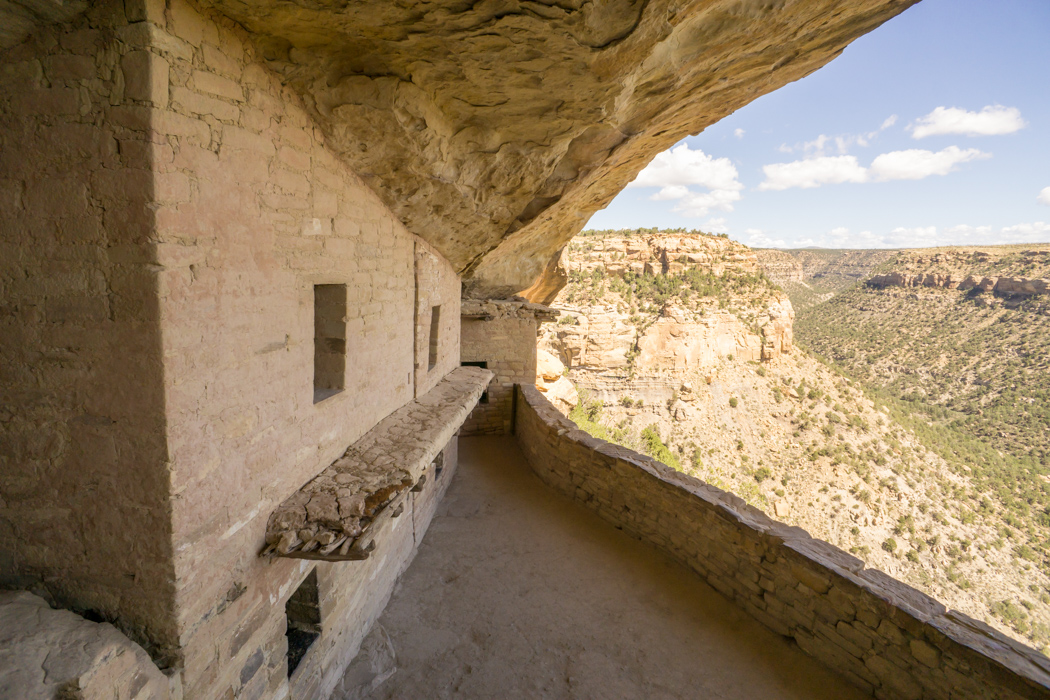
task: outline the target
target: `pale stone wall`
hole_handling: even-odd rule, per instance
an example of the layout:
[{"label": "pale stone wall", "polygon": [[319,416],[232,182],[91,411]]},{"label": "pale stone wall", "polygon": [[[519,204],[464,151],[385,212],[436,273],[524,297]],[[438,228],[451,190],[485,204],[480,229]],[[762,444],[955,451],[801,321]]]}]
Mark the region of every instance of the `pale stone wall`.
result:
[{"label": "pale stone wall", "polygon": [[1043,655],[889,577],[827,543],[810,537],[805,531],[778,523],[738,498],[630,450],[590,437],[558,412],[533,386],[519,386],[515,434],[533,470],[549,485],[589,507],[611,523],[667,552],[773,631],[795,640],[801,648],[878,698],[1002,698],[1050,698],[1050,661]]},{"label": "pale stone wall", "polygon": [[[339,162],[296,98],[258,62],[242,31],[226,19],[213,20],[181,0],[149,16],[142,46],[153,65],[167,65],[167,101],[154,116],[158,190],[157,228],[171,464],[178,620],[188,697],[265,696],[282,693],[286,681],[284,603],[315,563],[258,559],[269,513],[382,418],[429,387],[458,362],[458,335],[448,326],[437,367],[427,372],[426,343],[417,344],[417,304],[442,304],[442,318],[459,319],[459,281],[449,264],[406,230],[359,179]],[[325,696],[354,652],[416,546],[412,518],[399,518],[377,556],[361,563],[317,564],[324,633],[293,676],[289,691],[294,698]],[[313,404],[313,287],[316,283],[348,285],[346,390]],[[423,330],[429,332],[429,307]]]},{"label": "pale stone wall", "polygon": [[[423,241],[418,240],[415,252],[416,297],[415,312],[415,392],[417,397],[428,392],[450,371],[459,366],[461,281],[450,266],[436,251]],[[430,333],[432,313],[435,306],[440,306],[437,349],[437,363],[433,368],[429,366],[431,339]]]},{"label": "pale stone wall", "polygon": [[[417,547],[444,486],[414,494],[372,558],[358,563],[317,564],[323,633],[290,681],[286,678],[284,603],[315,565],[309,562],[259,559],[268,513],[384,417],[433,385],[458,364],[459,279],[447,261],[402,226],[378,199],[329,149],[297,99],[258,62],[242,31],[228,20],[210,18],[184,0],[103,0],[77,26],[50,30],[0,57],[0,202],[3,309],[4,450],[0,464],[0,584],[12,587],[46,584],[59,603],[111,618],[143,643],[191,697],[326,697]],[[346,390],[315,404],[313,390],[313,285],[347,284]],[[442,306],[437,362],[429,367],[429,311]],[[446,449],[443,476],[428,482],[446,485],[455,467],[455,445]]]},{"label": "pale stone wall", "polygon": [[30,40],[0,54],[0,587],[44,587],[59,604],[114,621],[162,663],[173,661],[178,640],[173,611],[173,572],[168,493],[157,254],[152,238],[154,183],[150,170],[157,152],[149,131],[149,56],[129,42],[140,10],[129,2],[97,2],[73,25],[41,28]]},{"label": "pale stone wall", "polygon": [[496,375],[489,386],[486,403],[479,403],[463,426],[463,435],[490,434],[506,434],[511,431],[512,421],[514,384],[534,384],[536,379],[536,343],[538,324],[534,317],[509,316],[487,320],[464,318],[462,322],[460,354],[462,362],[485,361],[488,369]]}]

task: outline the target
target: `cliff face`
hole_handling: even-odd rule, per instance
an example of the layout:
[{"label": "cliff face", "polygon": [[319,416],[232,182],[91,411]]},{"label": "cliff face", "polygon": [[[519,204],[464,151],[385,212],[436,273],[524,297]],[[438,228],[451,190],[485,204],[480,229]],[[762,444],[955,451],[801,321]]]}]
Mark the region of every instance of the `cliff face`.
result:
[{"label": "cliff face", "polygon": [[[553,304],[565,314],[560,322],[547,328],[544,343],[569,367],[595,373],[604,372],[650,374],[690,372],[710,368],[728,356],[751,361],[771,360],[792,350],[794,312],[787,297],[759,276],[756,255],[746,247],[722,237],[672,233],[581,237],[572,243],[565,261],[570,284],[556,298]],[[718,295],[704,296],[717,286]]]},{"label": "cliff face", "polygon": [[776,284],[782,287],[790,299],[796,311],[800,312],[816,304],[821,303],[861,282],[878,266],[895,255],[895,251],[881,250],[835,250],[813,249],[780,250],[764,249],[755,251],[760,269]]},{"label": "cliff face", "polygon": [[872,270],[894,256],[897,251],[885,250],[832,250],[810,249],[782,250],[763,249],[755,251],[761,269],[774,282],[779,285],[790,283],[810,283],[820,280],[827,284],[840,284],[848,286],[865,279]]}]

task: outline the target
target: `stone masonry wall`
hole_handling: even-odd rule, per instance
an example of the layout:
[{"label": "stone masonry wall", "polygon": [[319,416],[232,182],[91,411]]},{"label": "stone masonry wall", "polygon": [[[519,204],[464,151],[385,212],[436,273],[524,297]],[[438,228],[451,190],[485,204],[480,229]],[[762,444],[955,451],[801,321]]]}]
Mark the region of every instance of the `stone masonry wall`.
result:
[{"label": "stone masonry wall", "polygon": [[[418,241],[415,251],[416,300],[415,308],[415,393],[417,397],[428,392],[450,371],[459,366],[461,280],[445,260],[425,242]],[[437,363],[433,368],[429,368],[431,319],[434,306],[439,306],[438,347]]]},{"label": "stone masonry wall", "polygon": [[160,98],[151,81],[162,69],[135,39],[142,8],[134,0],[97,2],[75,24],[42,28],[23,43],[0,54],[0,586],[41,591],[62,606],[113,621],[164,664],[175,663],[178,635],[175,618],[160,320],[158,248],[153,239],[155,185],[150,168],[163,151],[150,134],[149,108]]},{"label": "stone masonry wall", "polygon": [[479,403],[464,425],[462,435],[493,434],[509,434],[512,426],[514,384],[536,384],[536,342],[538,323],[535,318],[509,316],[490,320],[464,318],[462,322],[460,355],[462,362],[484,361],[495,376],[488,389],[487,403]]},{"label": "stone masonry wall", "polygon": [[[286,680],[284,602],[315,565],[311,562],[259,559],[268,515],[280,502],[342,454],[349,444],[416,394],[415,367],[428,359],[415,357],[416,299],[442,305],[442,317],[458,318],[459,283],[449,264],[406,230],[369,189],[330,152],[296,96],[261,65],[241,29],[225,18],[208,16],[183,0],[152,4],[139,36],[156,76],[154,124],[158,190],[157,232],[172,479],[178,625],[187,697],[325,696],[356,649],[416,546],[410,517],[401,519],[375,557],[361,563],[317,564],[324,632],[290,681]],[[313,284],[348,285],[346,390],[316,404],[312,401]],[[449,332],[441,346],[438,366],[419,380],[429,385],[459,361],[456,334]],[[427,269],[416,292],[416,268],[422,257]]]},{"label": "stone masonry wall", "polygon": [[738,498],[630,450],[590,437],[558,412],[533,386],[519,386],[515,430],[519,444],[535,472],[548,484],[589,507],[611,523],[667,552],[773,631],[795,640],[801,648],[878,698],[1050,698],[1050,659],[1027,647],[897,581],[827,543],[810,537],[805,531],[778,523]]}]

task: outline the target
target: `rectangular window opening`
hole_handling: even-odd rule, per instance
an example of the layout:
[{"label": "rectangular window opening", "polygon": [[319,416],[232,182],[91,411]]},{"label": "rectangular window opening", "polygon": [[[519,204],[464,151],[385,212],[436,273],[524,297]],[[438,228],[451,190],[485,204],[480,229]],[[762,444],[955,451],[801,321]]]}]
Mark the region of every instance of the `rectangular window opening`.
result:
[{"label": "rectangular window opening", "polygon": [[347,289],[345,284],[323,284],[314,286],[314,404],[341,392],[345,387],[346,353],[346,327]]},{"label": "rectangular window opening", "polygon": [[287,638],[288,644],[287,656],[288,676],[291,677],[313,643],[321,636],[321,625],[318,584],[316,570],[313,569],[291,596],[286,604]]},{"label": "rectangular window opening", "polygon": [[[460,366],[466,366],[479,367],[487,370],[487,361],[463,361]],[[487,388],[483,393],[479,401],[482,404],[487,404],[489,400]]]},{"label": "rectangular window opening", "polygon": [[432,307],[430,323],[429,346],[429,354],[428,371],[433,370],[437,364],[438,360],[439,337],[440,317],[440,305]]}]

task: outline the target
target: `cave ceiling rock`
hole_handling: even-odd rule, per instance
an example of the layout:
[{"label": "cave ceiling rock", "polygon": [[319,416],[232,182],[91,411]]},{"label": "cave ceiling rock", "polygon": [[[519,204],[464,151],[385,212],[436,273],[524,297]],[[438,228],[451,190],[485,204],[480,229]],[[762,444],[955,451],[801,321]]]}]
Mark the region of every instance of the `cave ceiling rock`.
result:
[{"label": "cave ceiling rock", "polygon": [[[533,286],[560,249],[656,155],[774,89],[809,74],[835,57],[853,40],[915,4],[916,0],[321,0],[197,0],[243,25],[267,64],[304,99],[331,146],[370,185],[407,227],[439,249],[463,276],[467,297],[503,297]],[[86,4],[72,0],[0,0],[0,16],[19,20],[0,40],[10,45],[36,21],[67,21]]]}]

